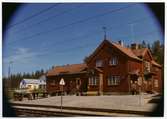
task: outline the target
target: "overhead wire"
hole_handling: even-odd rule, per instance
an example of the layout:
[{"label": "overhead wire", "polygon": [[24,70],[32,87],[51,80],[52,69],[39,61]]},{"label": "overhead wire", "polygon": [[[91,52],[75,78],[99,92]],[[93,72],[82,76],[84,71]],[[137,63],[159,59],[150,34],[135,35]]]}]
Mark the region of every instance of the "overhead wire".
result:
[{"label": "overhead wire", "polygon": [[[82,44],[76,47],[77,46],[69,48],[57,51],[52,50],[52,52],[50,51],[44,50],[46,51],[40,51],[40,53],[39,54],[35,54],[32,56],[26,56],[21,59],[24,59],[31,58],[35,56],[36,57],[41,57],[45,56],[46,57],[48,55],[55,54],[53,56],[61,54],[65,54],[71,52],[79,52],[77,51],[81,52],[81,49],[86,49],[90,47],[90,46],[93,47],[91,46],[96,46],[99,44],[94,42],[92,43],[90,43]],[[152,32],[147,32],[143,34],[145,35],[141,34],[137,36],[136,37],[136,38],[141,37],[148,36],[146,35],[151,35],[157,33],[157,31],[150,31]],[[18,59],[14,60],[15,63],[15,61],[19,61],[21,60]],[[123,38],[127,38],[128,36],[125,36],[126,37],[121,37]],[[129,34],[129,38],[130,36]]]},{"label": "overhead wire", "polygon": [[[75,50],[73,51],[78,51],[79,48],[88,48],[86,47],[90,45],[90,43],[82,45],[80,46],[75,47],[71,48]],[[147,35],[151,35],[156,33],[158,31],[153,30],[155,31],[152,31],[144,33],[145,37]],[[57,53],[62,52],[70,51],[72,49],[64,49],[66,50],[58,51],[57,52]],[[136,38],[144,37],[143,34],[139,34],[141,35],[136,36]],[[128,36],[121,37],[121,38],[125,38],[130,37],[130,35]],[[96,43],[91,43],[93,45],[98,44]],[[56,53],[54,50],[54,55]],[[120,37],[119,36],[119,38],[120,38]],[[45,49],[45,51],[46,51],[46,50]],[[52,51],[53,51],[53,50],[52,49]]]},{"label": "overhead wire", "polygon": [[[52,49],[52,47],[50,46],[54,46],[54,47],[58,45],[63,45],[67,43],[71,43],[72,41],[76,41],[76,40],[90,37],[96,35],[94,34],[98,34],[102,32],[100,31],[96,32],[98,31],[96,30],[92,32],[89,33],[91,34],[87,34],[80,37],[69,39],[68,40],[66,39],[52,43],[50,44],[52,45],[47,46],[48,47],[43,49],[45,50]],[[146,21],[147,20],[149,19],[146,17],[144,17],[142,18],[128,22],[126,25],[133,23],[137,23]],[[107,31],[113,30],[114,27],[114,31],[116,27],[117,28],[122,27],[122,24],[118,24],[113,26],[107,27]]]},{"label": "overhead wire", "polygon": [[112,10],[108,11],[104,13],[93,16],[88,17],[84,19],[83,19],[73,22],[72,23],[57,27],[51,28],[51,29],[39,32],[27,37],[12,41],[7,44],[10,44],[14,42],[20,41],[21,39],[21,41],[26,40],[28,40],[41,35],[45,35],[49,33],[54,32],[54,31],[62,29],[70,26],[73,25],[80,23],[83,23],[89,20],[91,20],[95,18],[105,16],[105,15],[113,13],[121,10],[126,9],[135,5],[137,4],[133,4],[131,5],[127,5],[127,6]]},{"label": "overhead wire", "polygon": [[[72,49],[85,48],[87,47],[84,47],[89,45],[87,44],[83,46],[80,46],[72,48]],[[65,50],[68,51],[70,51],[70,49]],[[65,52],[63,51],[57,51],[60,52]],[[139,21],[141,20],[137,20],[135,21]],[[62,40],[61,42],[63,43]],[[112,26],[111,28],[113,28]],[[92,35],[91,33],[90,35]],[[86,34],[85,36],[87,36]],[[120,9],[121,9],[121,8],[120,7]],[[127,22],[127,24],[128,24],[128,23]],[[110,28],[109,27],[109,29],[110,29]],[[149,32],[149,34],[150,34],[150,33]],[[127,37],[127,36],[126,35],[126,37]],[[73,38],[73,40],[74,40],[74,39]],[[64,42],[65,42],[65,41],[64,40]],[[46,51],[46,50],[45,49],[45,51]],[[55,51],[54,50],[54,52],[55,52]]]},{"label": "overhead wire", "polygon": [[[48,17],[39,21],[28,25],[24,27],[20,28],[13,32],[15,33],[25,30],[29,29],[30,28],[35,27],[40,24],[42,24],[46,22],[50,21],[58,17],[71,12],[75,10],[77,9],[75,8],[79,8],[84,5],[80,4],[78,5],[73,8],[68,9],[58,13],[54,15]],[[56,8],[58,8],[57,6]]]},{"label": "overhead wire", "polygon": [[[57,50],[57,51],[54,50],[48,51],[45,49],[44,51],[40,51],[41,53],[36,55],[36,56],[41,57],[42,56],[46,56],[54,53],[54,55],[57,54],[63,54],[69,52],[76,52],[81,50],[79,49],[86,49],[90,47],[88,46],[94,46],[99,44],[94,42],[92,43],[90,43],[82,44],[78,46],[73,47],[61,50]],[[135,37],[137,38],[144,37],[145,36],[155,34],[157,31],[154,30],[154,31],[145,32],[143,37],[143,34],[140,34]],[[123,36],[120,38],[124,38],[131,37],[130,35],[128,36]],[[26,58],[28,58],[27,56]]]},{"label": "overhead wire", "polygon": [[[93,36],[94,34],[98,34],[102,32],[100,31],[97,32],[97,30],[92,30],[94,31],[90,31],[90,34],[86,34],[81,36],[82,37],[78,36],[80,37],[75,37],[71,39],[66,40],[68,39],[66,39],[59,41],[53,43],[53,42],[48,46],[47,44],[47,48],[45,48],[42,47],[43,50],[48,50],[48,48],[51,49],[52,49],[52,46],[56,47],[54,46],[59,45],[63,45],[67,43],[69,43],[73,41],[75,41],[79,39],[87,38]],[[144,22],[150,19],[148,17],[144,17],[142,18],[137,19],[127,22],[126,24],[124,23],[118,24],[108,27],[107,28],[108,31],[113,30],[114,28],[114,30],[119,28],[125,25],[127,25],[133,23],[137,23]]]},{"label": "overhead wire", "polygon": [[[83,39],[84,38],[85,39],[95,35],[96,34],[102,33],[100,32],[102,31],[93,30],[95,31],[90,31],[90,34],[86,34],[81,36],[82,37],[77,37],[70,39],[66,40],[68,39],[66,39],[59,41],[53,43],[53,42],[49,45],[47,45],[47,48],[43,48],[43,46],[41,52],[43,52],[54,48],[56,47],[55,46],[60,45],[62,45],[62,46],[66,44],[66,43],[70,43],[74,41],[77,41],[79,39]],[[125,25],[132,24],[130,23],[135,23],[146,22],[144,21],[149,20],[148,17],[145,17],[137,19],[127,22],[127,24],[123,24]],[[119,28],[122,27],[123,27],[122,22],[121,24],[117,24],[113,26],[107,27],[108,32],[109,31],[114,29],[114,30]],[[128,36],[124,37],[126,36],[121,37],[117,37],[120,39],[121,38],[125,38],[130,36],[129,34]],[[51,47],[53,46],[54,46],[55,47]]]},{"label": "overhead wire", "polygon": [[63,3],[57,3],[55,4],[50,6],[44,9],[42,9],[42,10],[27,17],[15,23],[14,23],[7,27],[7,31],[8,30],[20,24],[22,24],[27,21],[35,17],[39,16],[39,15],[44,13],[50,10],[51,9],[55,8],[56,7],[61,4]]}]

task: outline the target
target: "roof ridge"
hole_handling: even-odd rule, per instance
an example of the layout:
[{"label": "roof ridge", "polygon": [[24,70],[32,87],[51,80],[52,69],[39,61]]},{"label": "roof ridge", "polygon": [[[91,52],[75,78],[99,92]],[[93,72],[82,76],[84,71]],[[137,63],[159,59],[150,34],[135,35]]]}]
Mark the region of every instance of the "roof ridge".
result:
[{"label": "roof ridge", "polygon": [[87,65],[86,63],[81,63],[79,64],[72,64],[60,66],[55,67],[52,69],[48,71],[47,75],[55,75],[59,74],[63,72],[73,73],[82,72],[80,71],[84,69],[88,66]]},{"label": "roof ridge", "polygon": [[61,67],[74,65],[86,65],[86,63],[79,63],[75,64],[71,64],[59,65],[58,65],[53,68],[57,67]]}]

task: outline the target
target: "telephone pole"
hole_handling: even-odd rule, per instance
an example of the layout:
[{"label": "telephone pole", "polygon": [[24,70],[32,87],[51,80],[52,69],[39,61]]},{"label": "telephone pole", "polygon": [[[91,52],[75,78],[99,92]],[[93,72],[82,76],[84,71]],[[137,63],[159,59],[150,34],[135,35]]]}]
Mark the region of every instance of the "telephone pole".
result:
[{"label": "telephone pole", "polygon": [[8,74],[9,86],[8,88],[11,90],[12,85],[11,72],[11,66],[13,63],[13,61],[10,61],[9,64],[8,70]]}]

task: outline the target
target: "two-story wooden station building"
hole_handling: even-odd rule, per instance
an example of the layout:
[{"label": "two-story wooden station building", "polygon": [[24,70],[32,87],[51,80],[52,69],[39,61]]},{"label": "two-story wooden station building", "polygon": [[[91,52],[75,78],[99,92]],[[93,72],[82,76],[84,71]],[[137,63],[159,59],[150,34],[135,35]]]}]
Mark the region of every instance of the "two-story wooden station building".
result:
[{"label": "two-story wooden station building", "polygon": [[56,66],[47,73],[47,91],[50,93],[56,93],[60,92],[59,80],[63,77],[66,83],[64,87],[64,91],[68,94],[74,94],[78,92],[82,93],[85,92],[89,95],[90,94],[96,94],[100,95],[109,94],[121,94],[130,93],[134,88],[136,92],[157,92],[161,93],[162,89],[161,69],[161,65],[155,62],[148,48],[143,48],[139,49],[137,44],[132,44],[130,48],[125,47],[122,42],[117,43],[111,42],[105,39],[87,59],[86,57],[85,63],[81,64],[76,64],[60,66]]}]

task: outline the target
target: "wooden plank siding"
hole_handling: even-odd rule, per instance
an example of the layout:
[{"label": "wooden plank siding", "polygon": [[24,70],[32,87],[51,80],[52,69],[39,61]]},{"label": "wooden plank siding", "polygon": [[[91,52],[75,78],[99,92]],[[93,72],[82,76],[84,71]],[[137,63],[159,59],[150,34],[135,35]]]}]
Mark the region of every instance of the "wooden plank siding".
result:
[{"label": "wooden plank siding", "polygon": [[60,87],[59,83],[61,78],[63,78],[65,81],[64,92],[66,92],[68,94],[74,94],[77,90],[77,79],[80,80],[80,85],[81,83],[79,90],[77,91],[81,92],[87,89],[84,89],[86,84],[87,87],[88,77],[88,75],[84,73],[82,74],[76,74],[70,75],[54,76],[48,76],[47,79],[48,77],[47,84],[47,92],[51,94],[52,93],[56,93],[60,92]]}]

